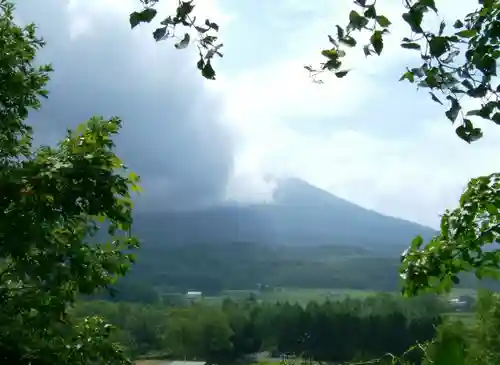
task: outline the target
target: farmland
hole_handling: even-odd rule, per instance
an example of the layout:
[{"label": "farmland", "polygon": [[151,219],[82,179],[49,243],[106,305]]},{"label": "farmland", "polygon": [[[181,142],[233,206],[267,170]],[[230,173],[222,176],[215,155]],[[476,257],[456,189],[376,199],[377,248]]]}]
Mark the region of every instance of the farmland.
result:
[{"label": "farmland", "polygon": [[[296,303],[304,305],[312,301],[318,302],[342,300],[348,297],[355,299],[362,299],[382,293],[390,294],[398,296],[399,292],[384,292],[368,290],[346,289],[325,289],[317,288],[313,289],[305,288],[277,288],[268,291],[248,290],[230,290],[222,291],[218,296],[205,296],[203,301],[216,304],[221,302],[227,298],[234,300],[243,300],[253,296],[256,300],[264,302],[283,302]],[[452,291],[448,296],[453,297],[464,295],[476,296],[476,290],[472,289],[458,288]]]},{"label": "farmland", "polygon": [[366,290],[344,289],[320,289],[298,288],[277,288],[269,291],[235,290],[229,290],[221,292],[219,296],[209,296],[205,298],[205,301],[217,303],[227,298],[235,300],[240,300],[248,298],[253,294],[257,300],[265,302],[282,302],[297,303],[304,305],[312,301],[318,302],[341,300],[348,297],[355,298],[365,298],[376,294],[378,292]]}]

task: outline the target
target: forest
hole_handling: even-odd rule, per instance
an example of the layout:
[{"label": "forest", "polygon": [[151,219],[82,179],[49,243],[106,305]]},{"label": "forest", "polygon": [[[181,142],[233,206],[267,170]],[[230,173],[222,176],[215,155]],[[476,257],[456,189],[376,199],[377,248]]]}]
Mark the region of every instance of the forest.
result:
[{"label": "forest", "polygon": [[443,322],[442,314],[448,309],[446,302],[435,296],[425,296],[416,300],[403,300],[395,296],[382,294],[364,299],[348,298],[334,302],[319,303],[312,301],[305,306],[288,302],[260,303],[251,296],[239,301],[227,299],[220,305],[210,305],[200,302],[179,306],[101,301],[88,301],[77,303],[74,316],[100,315],[119,328],[116,339],[121,342],[133,357],[150,356],[171,359],[202,359],[210,363],[232,364],[238,361],[253,361],[257,353],[267,353],[268,358],[286,354],[322,362],[339,362],[371,359],[381,357],[388,353],[400,356],[415,343],[423,343],[435,337],[435,328]]},{"label": "forest", "polygon": [[432,294],[406,299],[391,294],[379,294],[360,299],[350,298],[320,303],[313,301],[304,306],[286,302],[258,302],[252,295],[237,301],[226,299],[219,305],[194,302],[175,305],[164,303],[149,304],[102,301],[80,301],[70,314],[76,317],[101,316],[118,328],[112,333],[113,340],[121,344],[129,356],[136,359],[196,359],[219,364],[252,363],[265,364],[280,361],[285,355],[289,362],[312,363],[371,363],[392,365],[421,364],[455,364],[462,360],[464,364],[494,364],[500,357],[498,342],[500,323],[500,295],[486,290],[481,290],[466,312],[456,312],[443,297]]}]

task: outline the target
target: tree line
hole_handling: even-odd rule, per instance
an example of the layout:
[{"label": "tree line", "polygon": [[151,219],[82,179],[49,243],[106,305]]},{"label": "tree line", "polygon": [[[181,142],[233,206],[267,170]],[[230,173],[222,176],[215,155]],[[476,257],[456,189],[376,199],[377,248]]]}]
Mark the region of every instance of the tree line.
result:
[{"label": "tree line", "polygon": [[251,355],[264,350],[275,356],[283,354],[296,355],[304,362],[315,361],[349,363],[369,360],[372,364],[411,365],[486,365],[500,363],[500,294],[484,290],[478,293],[472,312],[460,316],[450,315],[449,310],[436,295],[424,295],[410,300],[386,294],[380,294],[362,299],[348,298],[342,301],[321,303],[311,302],[304,307],[289,303],[258,303],[251,297],[241,301],[226,300],[219,306],[200,303],[189,306],[169,306],[164,304],[120,303],[105,301],[80,301],[71,314],[78,317],[100,315],[117,327],[112,333],[112,340],[120,343],[132,359],[145,355],[206,360],[222,364],[242,360],[255,360]]},{"label": "tree line", "polygon": [[288,354],[317,361],[336,362],[371,359],[389,353],[400,356],[413,344],[431,340],[435,334],[435,328],[443,321],[439,313],[444,309],[438,297],[431,296],[417,303],[409,303],[394,296],[381,294],[370,298],[362,299],[347,298],[340,301],[310,302],[306,307],[291,303],[260,303],[251,296],[247,300],[235,301],[228,298],[219,305],[196,303],[187,306],[175,307],[162,304],[118,303],[103,301],[83,301],[76,307],[75,316],[100,315],[118,328],[116,339],[124,345],[133,357],[150,354],[175,359],[200,359],[216,364],[230,363],[250,357],[256,353],[267,352],[272,356]]}]

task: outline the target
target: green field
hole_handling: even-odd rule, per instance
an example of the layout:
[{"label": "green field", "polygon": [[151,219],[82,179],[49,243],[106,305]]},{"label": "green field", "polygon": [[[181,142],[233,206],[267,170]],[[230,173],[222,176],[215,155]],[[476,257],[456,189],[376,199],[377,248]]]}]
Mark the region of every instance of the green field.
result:
[{"label": "green field", "polygon": [[[355,298],[364,298],[375,295],[381,292],[366,290],[344,289],[317,289],[295,288],[277,288],[269,291],[245,290],[227,290],[216,296],[205,296],[203,300],[206,302],[212,302],[215,304],[222,302],[224,299],[229,298],[233,300],[242,300],[246,299],[253,293],[257,300],[265,302],[284,302],[297,303],[304,305],[311,301],[322,302],[328,300],[334,301],[344,299],[348,297]],[[454,297],[465,295],[476,296],[476,290],[464,288],[456,288],[447,296]],[[387,292],[398,296],[399,292]]]},{"label": "green field", "polygon": [[311,301],[322,302],[328,300],[341,300],[347,297],[356,298],[363,298],[377,294],[377,291],[345,289],[315,289],[293,288],[277,288],[271,291],[263,292],[248,290],[228,290],[223,292],[217,296],[205,297],[204,300],[207,301],[217,303],[227,298],[235,300],[243,300],[254,294],[257,300],[267,302],[284,302],[297,303],[304,305]]}]

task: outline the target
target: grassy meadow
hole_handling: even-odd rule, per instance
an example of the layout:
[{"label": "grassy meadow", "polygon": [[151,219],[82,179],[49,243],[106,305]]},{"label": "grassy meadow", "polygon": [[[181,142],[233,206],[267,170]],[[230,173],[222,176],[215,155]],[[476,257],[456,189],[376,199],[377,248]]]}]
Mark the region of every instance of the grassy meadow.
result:
[{"label": "grassy meadow", "polygon": [[[203,300],[207,302],[219,303],[226,298],[237,300],[242,300],[247,298],[253,293],[257,300],[265,302],[286,302],[303,304],[304,305],[311,301],[322,302],[329,300],[334,301],[344,299],[348,297],[360,299],[375,295],[381,292],[377,291],[349,289],[327,289],[289,288],[278,288],[268,291],[246,290],[227,290],[222,292],[216,296],[205,296]],[[476,296],[476,290],[464,288],[456,288],[448,296],[455,297],[463,295],[467,295]],[[398,296],[399,292],[388,292]]]},{"label": "grassy meadow", "polygon": [[271,291],[233,290],[229,290],[223,291],[219,296],[210,296],[204,297],[204,301],[209,302],[218,303],[227,298],[235,300],[242,300],[247,298],[253,293],[257,300],[265,302],[282,302],[297,303],[304,305],[311,301],[322,302],[329,300],[333,301],[337,300],[341,300],[347,297],[356,298],[364,298],[376,294],[376,291],[345,289],[317,289],[295,288],[277,288]]}]

